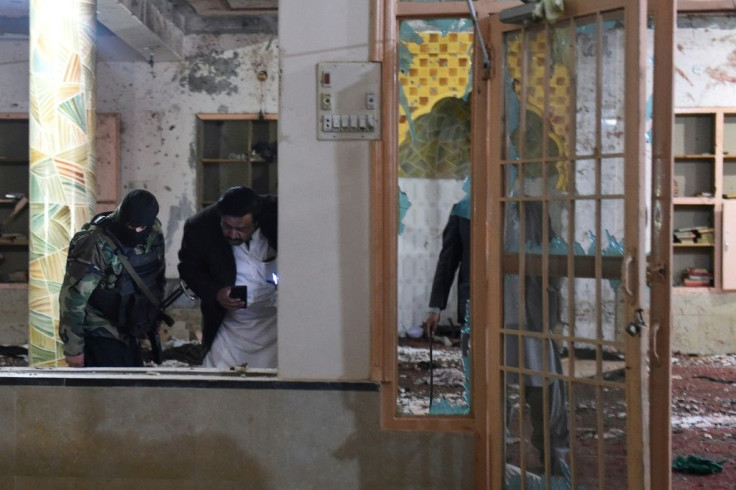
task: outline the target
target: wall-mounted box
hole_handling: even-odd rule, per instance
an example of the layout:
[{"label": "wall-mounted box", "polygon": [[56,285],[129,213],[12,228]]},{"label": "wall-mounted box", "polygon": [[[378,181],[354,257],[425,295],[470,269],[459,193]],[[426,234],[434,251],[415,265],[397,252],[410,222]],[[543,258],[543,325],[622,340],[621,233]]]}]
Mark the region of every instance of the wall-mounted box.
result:
[{"label": "wall-mounted box", "polygon": [[377,62],[327,62],[317,64],[317,92],[316,96],[317,114],[317,140],[371,140],[380,138],[381,130],[380,108],[381,64]]}]

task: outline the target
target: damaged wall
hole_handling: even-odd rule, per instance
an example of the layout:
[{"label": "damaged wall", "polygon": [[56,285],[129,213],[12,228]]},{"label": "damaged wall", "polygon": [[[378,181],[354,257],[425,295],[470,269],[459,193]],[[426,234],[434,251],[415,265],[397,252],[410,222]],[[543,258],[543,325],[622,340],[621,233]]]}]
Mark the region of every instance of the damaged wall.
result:
[{"label": "damaged wall", "polygon": [[[182,45],[184,60],[179,62],[161,62],[131,61],[131,50],[124,46],[110,47],[109,35],[103,35],[104,51],[97,64],[97,112],[120,112],[120,176],[121,196],[130,189],[140,187],[148,189],[157,196],[161,209],[159,217],[164,226],[166,246],[167,278],[177,278],[177,253],[180,245],[184,220],[196,212],[196,175],[197,113],[278,113],[278,39],[272,33],[214,35],[210,34],[184,36]],[[0,112],[28,113],[28,41],[23,35],[0,36],[0,82],[3,87],[3,96],[0,100]],[[10,289],[0,289],[0,295],[4,316],[12,327],[0,329],[0,344],[24,344],[28,334],[14,325],[27,325],[27,289],[19,284]],[[255,75],[260,71],[266,71],[268,75],[266,82],[259,82]],[[125,61],[114,61],[117,53]]]},{"label": "damaged wall", "polygon": [[[185,61],[148,64],[144,62],[98,63],[97,108],[99,112],[119,112],[121,116],[121,135],[120,140],[122,196],[131,188],[146,188],[157,196],[161,209],[159,217],[164,226],[166,243],[167,277],[178,277],[176,267],[184,220],[196,212],[196,129],[196,113],[278,113],[278,41],[270,35],[187,36],[185,40]],[[260,70],[266,70],[270,77],[262,83],[255,78]]]},{"label": "damaged wall", "polygon": [[[676,36],[675,67],[675,108],[698,107],[736,107],[736,15],[723,16],[706,15],[702,16],[680,16]],[[687,291],[673,294],[673,328],[671,337],[673,352],[696,354],[719,354],[736,352],[736,293],[727,292],[707,294]],[[735,271],[726,271],[731,275]]]},{"label": "damaged wall", "polygon": [[387,431],[380,429],[378,389],[372,384],[247,382],[225,381],[221,388],[211,381],[161,382],[156,386],[111,380],[96,381],[79,377],[45,380],[45,386],[8,385],[8,379],[0,389],[0,488],[37,489],[79,488],[156,489],[374,489],[378,488],[473,489],[473,434]]},{"label": "damaged wall", "polygon": [[[167,277],[178,277],[176,266],[184,219],[194,214],[196,205],[196,113],[278,113],[278,39],[268,34],[236,35],[188,35],[184,41],[185,60],[180,62],[97,62],[97,112],[120,112],[121,196],[131,188],[142,187],[154,192],[160,203],[161,211],[159,217],[165,228],[167,268]],[[28,44],[25,40],[0,41],[4,69],[0,70],[0,81],[5,90],[0,104],[0,112],[28,112]],[[257,72],[262,70],[270,74],[263,84],[256,79]]]}]

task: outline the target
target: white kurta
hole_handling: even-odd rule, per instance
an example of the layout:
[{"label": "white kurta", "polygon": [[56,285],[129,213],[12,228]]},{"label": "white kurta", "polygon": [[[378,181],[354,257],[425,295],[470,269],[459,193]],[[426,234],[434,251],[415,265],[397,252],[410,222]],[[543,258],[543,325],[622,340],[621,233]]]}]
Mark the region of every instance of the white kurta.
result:
[{"label": "white kurta", "polygon": [[277,261],[274,251],[269,248],[267,239],[257,229],[252,236],[249,245],[232,246],[237,268],[236,285],[247,285],[247,308],[232,311],[228,311],[213,343],[203,362],[203,367],[229,368],[246,364],[251,368],[277,368],[277,320],[276,311],[277,289],[273,283],[272,274],[276,272]]}]

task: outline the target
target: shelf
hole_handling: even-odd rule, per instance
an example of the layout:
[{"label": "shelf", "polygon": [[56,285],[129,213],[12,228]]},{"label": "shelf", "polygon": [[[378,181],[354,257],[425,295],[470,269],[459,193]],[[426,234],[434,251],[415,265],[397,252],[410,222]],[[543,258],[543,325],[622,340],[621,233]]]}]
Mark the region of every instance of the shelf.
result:
[{"label": "shelf", "polygon": [[715,200],[714,197],[698,197],[695,196],[691,197],[674,197],[672,201],[675,206],[681,205],[682,206],[693,206],[691,205],[700,206],[711,206],[715,204]]},{"label": "shelf", "polygon": [[[674,160],[701,160],[714,159],[716,155],[712,154],[707,153],[703,154],[692,154],[674,155]],[[706,163],[711,163],[710,161]]]},{"label": "shelf", "polygon": [[201,206],[214,202],[230,187],[240,185],[249,187],[259,194],[275,194],[277,190],[276,160],[278,131],[276,120],[261,119],[258,114],[223,115],[219,117],[210,114],[198,115],[198,192],[197,199]]},{"label": "shelf", "polygon": [[230,163],[241,164],[246,163],[250,163],[250,159],[236,159],[214,158],[202,158],[201,161],[204,164],[211,164]]},{"label": "shelf", "polygon": [[709,247],[713,247],[716,245],[713,243],[694,243],[690,244],[688,243],[674,243],[672,244],[674,247],[681,248],[686,248]]},{"label": "shelf", "polygon": [[28,289],[28,283],[26,282],[9,282],[5,283],[0,283],[0,290],[9,290],[24,289]]},{"label": "shelf", "polygon": [[22,247],[28,247],[28,239],[24,237],[22,238],[9,239],[5,238],[0,238],[0,246],[9,247],[13,247],[17,246]]},{"label": "shelf", "polygon": [[690,294],[697,293],[695,294],[708,293],[713,293],[718,291],[717,289],[711,286],[700,286],[696,287],[678,286],[673,286],[672,290],[677,294]]},{"label": "shelf", "polygon": [[[736,133],[736,108],[698,108],[676,111],[673,138],[674,163],[673,168],[673,232],[677,236],[677,232],[699,227],[713,228],[712,236],[707,234],[708,242],[672,243],[673,289],[681,294],[719,292],[736,289],[732,268],[736,267],[736,250],[730,250],[723,245],[736,239],[736,222],[733,218],[736,208],[736,148],[734,144]],[[708,270],[712,275],[712,283],[707,286],[683,286],[679,276],[690,267]],[[702,196],[703,191],[713,196]]]},{"label": "shelf", "polygon": [[201,161],[204,164],[213,164],[228,163],[245,164],[249,163],[254,164],[263,163],[267,163],[265,159],[261,158],[237,159],[208,158],[202,158]]}]

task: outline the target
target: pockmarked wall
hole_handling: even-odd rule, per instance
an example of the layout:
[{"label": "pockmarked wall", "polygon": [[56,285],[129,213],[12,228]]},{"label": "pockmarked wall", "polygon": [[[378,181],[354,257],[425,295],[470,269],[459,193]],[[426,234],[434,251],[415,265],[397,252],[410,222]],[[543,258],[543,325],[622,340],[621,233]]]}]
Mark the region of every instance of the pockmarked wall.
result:
[{"label": "pockmarked wall", "polygon": [[[164,226],[166,243],[167,277],[177,278],[177,253],[181,243],[184,221],[196,212],[197,176],[197,113],[278,113],[278,38],[265,34],[186,36],[184,40],[184,60],[180,62],[98,62],[97,83],[97,107],[99,112],[119,112],[121,120],[120,153],[121,157],[121,195],[134,188],[146,188],[157,196],[161,209],[159,217]],[[256,75],[263,70],[269,74],[266,82],[258,82]]]},{"label": "pockmarked wall", "polygon": [[[183,60],[171,62],[148,62],[118,41],[112,43],[108,36],[100,39],[96,77],[97,112],[120,113],[120,186],[121,196],[133,188],[145,188],[155,194],[160,204],[159,218],[164,226],[166,245],[166,276],[172,279],[178,278],[177,266],[184,221],[196,212],[197,177],[196,173],[197,113],[277,113],[279,89],[278,36],[271,34],[237,34],[213,35],[185,35],[182,44]],[[3,87],[3,95],[0,99],[0,112],[28,113],[28,41],[26,35],[0,36],[0,81]],[[0,343],[7,344],[27,343],[27,289],[0,289],[0,300],[11,327],[0,332]],[[256,74],[264,70],[268,75],[265,81],[259,81]],[[26,325],[18,330],[15,325]]]},{"label": "pockmarked wall", "polygon": [[[270,34],[226,34],[222,35],[187,35],[183,41],[183,60],[173,62],[151,62],[141,59],[132,62],[130,53],[121,48],[121,56],[126,61],[116,61],[114,52],[106,52],[105,60],[97,62],[97,111],[120,113],[120,175],[121,197],[132,188],[146,188],[157,196],[161,209],[159,217],[164,226],[166,243],[167,277],[176,278],[177,253],[181,242],[184,220],[196,212],[196,113],[277,113],[279,84],[278,37]],[[26,39],[0,39],[1,57],[4,65],[0,72],[4,94],[0,101],[0,112],[28,112],[28,44]],[[268,77],[263,83],[257,80],[258,71],[267,71]]]}]

